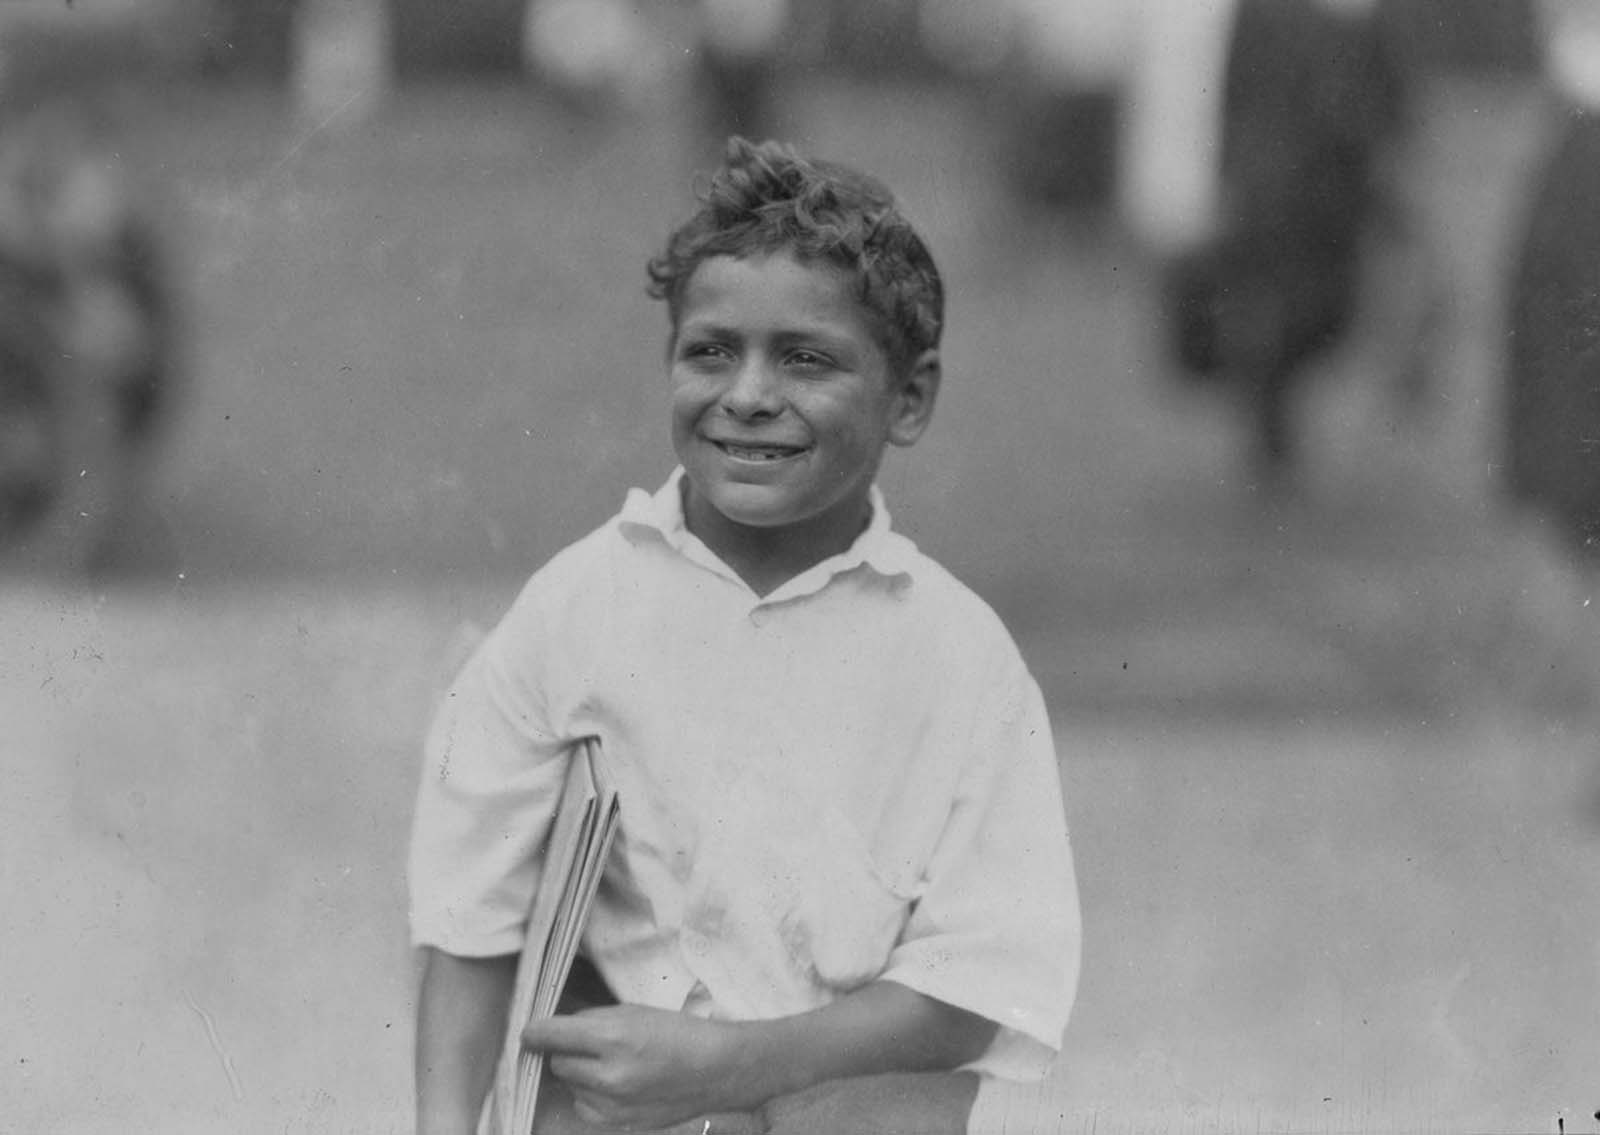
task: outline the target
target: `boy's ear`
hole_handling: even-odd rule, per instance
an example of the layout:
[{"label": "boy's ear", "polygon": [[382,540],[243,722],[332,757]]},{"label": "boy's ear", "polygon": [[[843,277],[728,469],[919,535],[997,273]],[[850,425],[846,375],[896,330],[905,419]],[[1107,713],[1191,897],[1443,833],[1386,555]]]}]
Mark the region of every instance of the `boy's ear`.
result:
[{"label": "boy's ear", "polygon": [[915,360],[907,376],[901,380],[894,392],[888,431],[888,442],[898,446],[910,446],[918,440],[931,421],[942,376],[942,367],[938,351],[930,348]]}]

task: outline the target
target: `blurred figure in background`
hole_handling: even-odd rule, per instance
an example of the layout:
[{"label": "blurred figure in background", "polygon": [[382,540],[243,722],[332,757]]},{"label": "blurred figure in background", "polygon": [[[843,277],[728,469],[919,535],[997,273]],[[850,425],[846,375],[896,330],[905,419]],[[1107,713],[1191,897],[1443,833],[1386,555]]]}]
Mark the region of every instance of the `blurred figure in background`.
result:
[{"label": "blurred figure in background", "polygon": [[[990,21],[1009,21],[1011,44],[1005,66],[998,72],[1005,111],[1006,170],[1014,195],[1026,207],[1093,214],[1113,203],[1120,110],[1138,6],[1123,0],[1005,0],[978,6]],[[967,39],[981,45],[987,38],[968,27]]]},{"label": "blurred figure in background", "polygon": [[776,74],[779,51],[791,17],[789,0],[697,0],[699,117],[708,141],[717,148],[732,134],[763,140],[778,133]]},{"label": "blurred figure in background", "polygon": [[315,130],[340,129],[361,123],[377,112],[388,94],[394,78],[388,0],[298,0],[290,14],[290,55],[288,65],[297,113],[304,119],[306,128]]},{"label": "blurred figure in background", "polygon": [[[1270,489],[1291,485],[1299,462],[1295,416],[1298,390],[1305,378],[1349,330],[1361,301],[1368,255],[1374,241],[1411,241],[1403,206],[1385,177],[1387,157],[1404,133],[1409,93],[1377,0],[1239,0],[1212,8],[1228,26],[1223,56],[1215,191],[1195,190],[1200,207],[1216,210],[1205,224],[1196,226],[1197,242],[1171,259],[1166,298],[1177,360],[1191,376],[1224,382],[1244,404],[1255,484]],[[1420,322],[1404,332],[1421,335]]]},{"label": "blurred figure in background", "polygon": [[1600,564],[1600,210],[1595,206],[1600,197],[1600,4],[1590,0],[1545,0],[1540,10],[1548,73],[1557,98],[1558,118],[1549,153],[1533,185],[1510,296],[1507,410],[1507,483],[1514,498],[1555,519],[1565,537],[1591,568]]},{"label": "blurred figure in background", "polygon": [[529,72],[573,108],[594,115],[637,109],[665,96],[677,82],[687,86],[697,128],[708,154],[719,154],[728,135],[763,137],[776,133],[776,78],[779,56],[792,16],[788,0],[686,0],[644,8],[618,0],[529,0],[524,26],[523,61]]},{"label": "blurred figure in background", "polygon": [[522,61],[530,74],[575,110],[592,116],[636,106],[658,96],[668,62],[658,35],[636,6],[617,0],[532,0],[526,5],[523,27]]},{"label": "blurred figure in background", "polygon": [[0,411],[0,564],[36,574],[59,577],[117,569],[145,556],[146,485],[159,429],[172,412],[175,370],[174,297],[156,223],[120,158],[111,81],[122,69],[137,70],[140,44],[148,29],[128,7],[79,20],[33,5],[17,5],[0,20],[0,62],[22,64],[0,70]]}]

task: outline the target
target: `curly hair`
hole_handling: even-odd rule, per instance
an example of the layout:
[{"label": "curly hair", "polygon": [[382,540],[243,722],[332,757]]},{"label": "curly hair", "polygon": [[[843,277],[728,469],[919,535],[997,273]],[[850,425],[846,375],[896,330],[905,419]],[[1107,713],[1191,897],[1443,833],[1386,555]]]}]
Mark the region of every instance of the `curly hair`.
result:
[{"label": "curly hair", "polygon": [[735,135],[727,143],[723,164],[710,178],[697,213],[672,233],[663,252],[648,262],[649,295],[665,301],[674,331],[679,323],[683,294],[696,268],[707,259],[723,255],[740,258],[786,252],[801,260],[833,264],[855,278],[859,301],[874,317],[876,336],[897,375],[904,375],[923,352],[938,347],[943,325],[944,292],[940,274],[925,244],[900,209],[892,193],[880,181],[848,167],[803,157],[791,147],[772,141],[756,144]]}]

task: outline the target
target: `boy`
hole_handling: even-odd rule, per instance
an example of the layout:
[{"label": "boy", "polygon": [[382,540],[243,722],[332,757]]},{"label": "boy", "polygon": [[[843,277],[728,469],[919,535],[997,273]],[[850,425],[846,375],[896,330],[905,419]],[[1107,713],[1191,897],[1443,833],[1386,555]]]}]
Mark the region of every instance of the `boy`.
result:
[{"label": "boy", "polygon": [[668,304],[672,442],[682,465],[653,497],[635,489],[618,516],[541,568],[460,675],[432,728],[412,847],[413,941],[426,948],[417,1033],[419,1133],[471,1131],[492,1076],[530,898],[570,745],[597,735],[622,797],[622,825],[583,948],[619,1002],[531,1026],[523,1042],[550,1055],[541,1130],[813,1131],[963,1131],[980,1075],[1040,1076],[1059,1046],[1078,976],[1079,928],[1075,881],[1048,721],[1039,691],[1004,628],[982,602],[893,531],[874,479],[886,445],[911,446],[927,428],[939,387],[943,286],[929,253],[883,186],[852,171],[734,138],[698,212],[650,265],[651,293]]}]

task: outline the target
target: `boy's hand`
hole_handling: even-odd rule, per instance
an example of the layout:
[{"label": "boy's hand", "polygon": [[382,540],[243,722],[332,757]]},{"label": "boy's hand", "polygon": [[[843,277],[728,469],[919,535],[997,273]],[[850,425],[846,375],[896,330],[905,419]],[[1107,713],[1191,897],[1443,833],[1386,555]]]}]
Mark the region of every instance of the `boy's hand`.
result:
[{"label": "boy's hand", "polygon": [[521,1035],[525,1047],[546,1053],[548,1070],[571,1090],[578,1119],[602,1127],[642,1130],[667,1128],[709,1113],[740,1108],[735,1080],[736,1049],[728,1026],[679,1013],[633,1005],[615,1005],[531,1022]]}]

